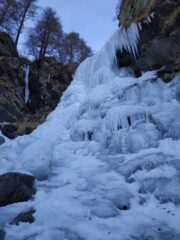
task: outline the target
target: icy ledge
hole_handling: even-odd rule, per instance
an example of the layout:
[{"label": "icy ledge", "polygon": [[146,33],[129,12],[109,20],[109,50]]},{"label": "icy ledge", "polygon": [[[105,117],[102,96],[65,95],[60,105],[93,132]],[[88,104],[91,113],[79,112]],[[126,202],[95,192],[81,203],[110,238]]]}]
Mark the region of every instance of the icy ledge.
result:
[{"label": "icy ledge", "polygon": [[[139,40],[139,25],[134,23],[126,30],[122,28],[118,29],[109,40],[102,49],[93,56],[87,59],[82,63],[77,71],[75,78],[75,80],[79,80],[84,82],[87,87],[94,87],[102,83],[102,82],[109,81],[109,75],[112,70],[114,72],[116,68],[116,52],[118,49],[124,51],[122,50],[126,50],[134,54],[135,58],[138,52],[137,48]],[[108,77],[105,77],[105,75],[108,75]]]}]

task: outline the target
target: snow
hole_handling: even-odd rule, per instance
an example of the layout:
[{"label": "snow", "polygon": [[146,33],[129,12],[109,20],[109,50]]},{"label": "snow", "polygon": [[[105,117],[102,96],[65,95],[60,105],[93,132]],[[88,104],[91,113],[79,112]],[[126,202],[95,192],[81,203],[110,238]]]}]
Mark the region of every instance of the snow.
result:
[{"label": "snow", "polygon": [[[35,176],[37,193],[33,199],[26,203],[18,203],[0,209],[0,228],[6,229],[6,240],[117,240],[140,240],[144,239],[163,240],[180,240],[180,234],[179,224],[180,218],[180,197],[179,193],[180,153],[179,114],[180,110],[179,95],[179,76],[167,85],[156,77],[155,72],[143,73],[140,78],[135,78],[129,68],[117,69],[115,57],[115,50],[125,48],[135,54],[138,41],[138,33],[137,26],[133,25],[127,32],[121,29],[116,32],[99,52],[82,63],[76,73],[73,81],[63,95],[57,108],[48,117],[45,123],[39,126],[31,135],[19,137],[8,141],[0,147],[0,174],[10,171],[17,171],[31,174]],[[20,213],[27,211],[31,208],[35,208],[35,222],[31,224],[25,223],[15,226],[7,224]]]}]

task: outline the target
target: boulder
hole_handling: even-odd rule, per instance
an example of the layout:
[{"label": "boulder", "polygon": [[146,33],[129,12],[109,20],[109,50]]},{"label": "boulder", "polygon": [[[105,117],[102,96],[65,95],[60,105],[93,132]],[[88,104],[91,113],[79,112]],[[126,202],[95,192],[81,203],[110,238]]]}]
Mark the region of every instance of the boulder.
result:
[{"label": "boulder", "polygon": [[17,216],[11,223],[13,225],[18,225],[22,222],[33,223],[34,221],[33,213],[34,215],[35,211],[35,209],[34,211],[33,209],[25,213],[23,213]]},{"label": "boulder", "polygon": [[4,240],[5,236],[5,232],[4,231],[0,229],[0,240]]},{"label": "boulder", "polygon": [[2,131],[4,135],[11,139],[14,139],[17,135],[17,126],[14,124],[3,124],[1,127],[1,131]]},{"label": "boulder", "polygon": [[0,145],[2,145],[5,141],[5,140],[1,135],[0,137]]},{"label": "boulder", "polygon": [[[138,55],[135,60],[133,55],[125,51],[121,52],[122,51],[117,50],[117,56],[118,62],[120,67],[125,66],[129,66],[133,68],[136,75],[138,76],[143,71],[153,70],[157,70],[158,76],[162,78],[166,82],[171,81],[174,77],[180,73],[180,14],[180,4],[179,0],[170,1],[166,0],[124,0],[119,11],[118,20],[119,18],[119,24],[123,26],[124,28],[128,28],[132,23],[141,23],[142,29],[140,32],[140,39],[138,49]],[[147,21],[147,18],[151,19],[151,23]]]},{"label": "boulder", "polygon": [[179,103],[180,101],[180,76],[178,77],[177,78],[177,83],[176,94],[176,98]]},{"label": "boulder", "polygon": [[7,174],[0,175],[0,207],[19,202],[27,201],[32,198],[32,197],[35,192],[34,185],[33,187],[34,181],[34,177],[32,176],[20,173],[10,172],[12,173],[5,173]]}]

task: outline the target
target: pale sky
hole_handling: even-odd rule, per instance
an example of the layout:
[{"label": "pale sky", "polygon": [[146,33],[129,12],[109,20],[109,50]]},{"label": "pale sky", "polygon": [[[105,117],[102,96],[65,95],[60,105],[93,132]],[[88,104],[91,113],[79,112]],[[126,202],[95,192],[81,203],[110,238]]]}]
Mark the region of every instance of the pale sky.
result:
[{"label": "pale sky", "polygon": [[112,20],[115,16],[115,11],[117,0],[39,0],[39,4],[43,7],[49,6],[55,9],[61,19],[64,30],[66,33],[73,31],[78,32],[82,38],[84,38],[90,47],[95,51],[101,48],[108,39],[117,28],[119,24],[115,21]]}]

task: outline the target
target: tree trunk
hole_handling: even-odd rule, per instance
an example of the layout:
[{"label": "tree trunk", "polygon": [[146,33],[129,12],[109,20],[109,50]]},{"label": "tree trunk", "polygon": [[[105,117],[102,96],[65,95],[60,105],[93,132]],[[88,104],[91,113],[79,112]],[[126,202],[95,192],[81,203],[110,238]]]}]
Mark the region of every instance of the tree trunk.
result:
[{"label": "tree trunk", "polygon": [[39,59],[42,59],[43,57],[43,55],[45,44],[47,32],[47,25],[44,32],[44,34],[43,39],[41,45],[40,51],[39,54]]},{"label": "tree trunk", "polygon": [[31,1],[29,1],[29,2],[25,8],[24,11],[20,24],[20,25],[18,29],[15,41],[15,45],[17,48],[17,46],[21,32],[23,27],[26,16],[29,8],[31,4]]},{"label": "tree trunk", "polygon": [[47,34],[47,37],[46,37],[43,51],[42,57],[45,57],[47,50],[47,49],[49,42],[49,31]]}]

